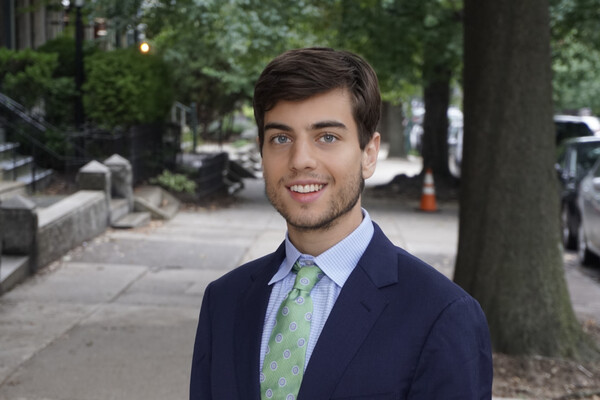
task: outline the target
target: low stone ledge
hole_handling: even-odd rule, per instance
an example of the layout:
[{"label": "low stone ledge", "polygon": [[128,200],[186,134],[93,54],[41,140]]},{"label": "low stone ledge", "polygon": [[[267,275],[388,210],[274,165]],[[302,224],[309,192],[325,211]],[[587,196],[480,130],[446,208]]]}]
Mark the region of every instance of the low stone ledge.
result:
[{"label": "low stone ledge", "polygon": [[105,191],[96,191],[82,190],[46,208],[38,210],[37,260],[37,267],[41,268],[54,261],[70,250],[86,241],[90,240],[102,233],[106,230],[109,217],[109,211]]}]

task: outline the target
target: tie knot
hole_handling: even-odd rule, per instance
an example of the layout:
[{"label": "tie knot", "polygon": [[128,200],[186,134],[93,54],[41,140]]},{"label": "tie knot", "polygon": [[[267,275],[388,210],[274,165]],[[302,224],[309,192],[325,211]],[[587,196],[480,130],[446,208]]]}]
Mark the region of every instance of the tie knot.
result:
[{"label": "tie knot", "polygon": [[293,267],[293,269],[297,274],[293,288],[298,290],[310,292],[319,280],[323,277],[323,273],[319,267],[315,265],[301,266],[296,262]]}]

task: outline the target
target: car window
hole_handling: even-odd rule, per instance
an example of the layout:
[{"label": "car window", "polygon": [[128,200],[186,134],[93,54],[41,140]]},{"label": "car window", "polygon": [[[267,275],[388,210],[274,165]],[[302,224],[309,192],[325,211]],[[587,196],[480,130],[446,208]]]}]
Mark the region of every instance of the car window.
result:
[{"label": "car window", "polygon": [[599,169],[600,162],[598,162],[594,165],[593,174],[594,178],[596,178],[600,177],[600,167]]},{"label": "car window", "polygon": [[578,152],[577,159],[577,164],[576,168],[577,172],[577,176],[582,176],[588,172],[594,165],[596,161],[600,158],[600,143],[594,143],[586,146],[582,146]]},{"label": "car window", "polygon": [[587,136],[593,135],[593,133],[588,127],[585,123],[580,122],[560,121],[555,121],[556,131],[556,142],[557,144],[567,139],[576,137]]}]

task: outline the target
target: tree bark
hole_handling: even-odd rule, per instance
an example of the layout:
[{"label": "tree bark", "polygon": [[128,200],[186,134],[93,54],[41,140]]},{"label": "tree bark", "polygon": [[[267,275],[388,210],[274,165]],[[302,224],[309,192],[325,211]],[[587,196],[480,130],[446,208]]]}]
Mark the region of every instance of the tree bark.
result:
[{"label": "tree bark", "polygon": [[389,144],[389,148],[388,157],[404,157],[407,153],[405,143],[404,125],[403,123],[404,115],[402,105],[395,105],[388,102],[382,102],[382,114],[379,128],[383,141]]},{"label": "tree bark", "polygon": [[556,176],[553,167],[555,154],[551,81],[549,10],[547,1],[498,0],[494,1],[465,0],[464,63],[464,148],[461,180],[459,244],[454,280],[480,301],[488,319],[494,350],[511,354],[535,354],[578,358],[598,353],[583,333],[573,311],[564,275],[559,228],[559,202]]},{"label": "tree bark", "polygon": [[[424,170],[431,168],[436,178],[436,182],[442,180],[449,181],[452,177],[449,170],[448,161],[448,145],[447,141],[448,127],[447,111],[449,106],[450,94],[450,85],[451,71],[443,65],[437,65],[430,69],[431,72],[425,74],[427,80],[424,90],[424,100],[425,112],[423,124],[423,143],[422,148],[423,166]],[[427,70],[429,66],[426,64],[425,69]]]}]

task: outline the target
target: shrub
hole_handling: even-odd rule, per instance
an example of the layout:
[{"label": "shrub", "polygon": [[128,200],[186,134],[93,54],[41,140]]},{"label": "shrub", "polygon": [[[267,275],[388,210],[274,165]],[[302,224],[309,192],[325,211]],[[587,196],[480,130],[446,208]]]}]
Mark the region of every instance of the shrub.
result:
[{"label": "shrub", "polygon": [[[75,74],[75,40],[73,36],[62,35],[46,42],[37,48],[37,51],[43,53],[52,53],[57,54],[59,67],[54,70],[53,75],[55,77],[68,77],[74,80]],[[87,41],[83,41],[83,49],[84,64],[86,58],[94,54],[98,49],[93,41],[85,40]]]},{"label": "shrub", "polygon": [[151,179],[150,183],[159,185],[165,189],[174,192],[179,193],[194,194],[196,189],[196,183],[188,178],[188,177],[182,174],[173,173],[165,169],[161,174],[156,177]]},{"label": "shrub", "polygon": [[0,48],[0,91],[26,107],[31,108],[47,95],[51,88],[54,82],[52,79],[53,72],[58,65],[58,55],[51,53],[49,54],[36,52],[30,49],[20,51],[16,51]]},{"label": "shrub", "polygon": [[53,79],[53,84],[49,87],[45,97],[45,119],[54,126],[66,129],[75,125],[74,108],[75,99],[77,94],[73,78],[65,77],[58,77]]},{"label": "shrub", "polygon": [[86,82],[84,86],[84,104],[87,116],[97,124],[109,128],[120,126],[126,127],[137,124],[163,121],[168,113],[172,103],[173,97],[168,70],[160,58],[151,54],[141,54],[135,49],[120,49],[108,52],[99,52],[89,57],[86,61]]}]

